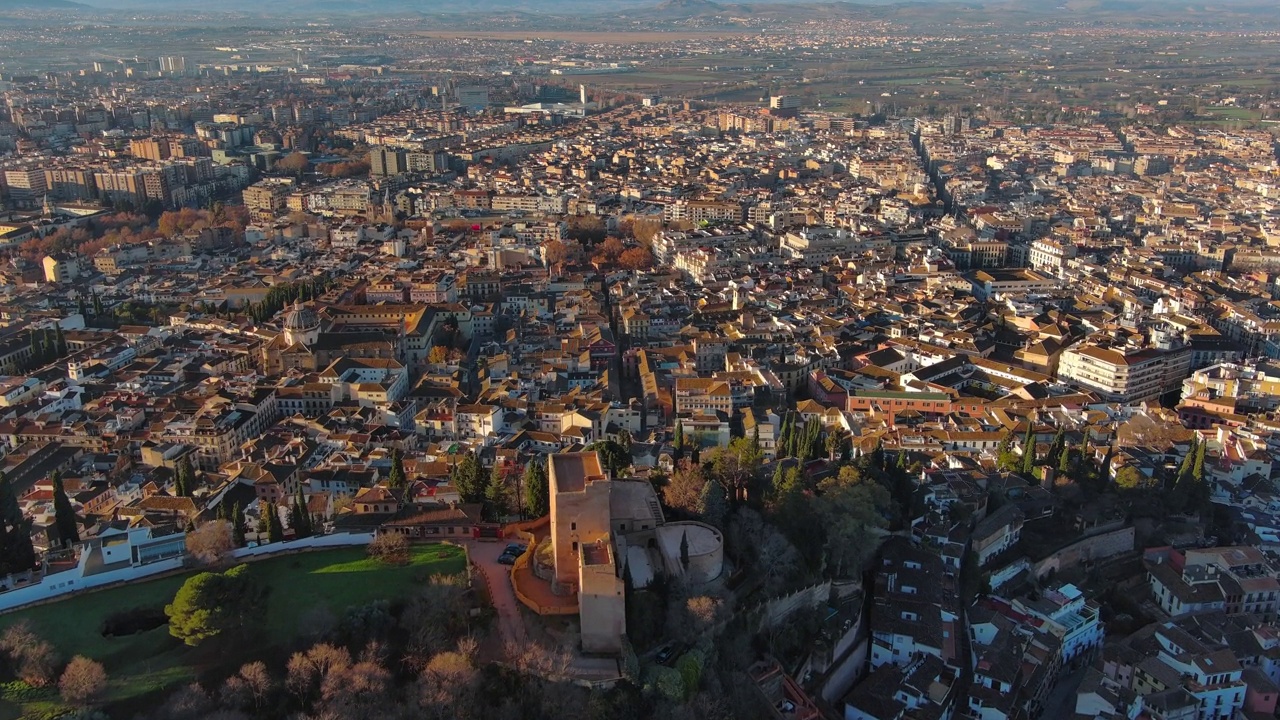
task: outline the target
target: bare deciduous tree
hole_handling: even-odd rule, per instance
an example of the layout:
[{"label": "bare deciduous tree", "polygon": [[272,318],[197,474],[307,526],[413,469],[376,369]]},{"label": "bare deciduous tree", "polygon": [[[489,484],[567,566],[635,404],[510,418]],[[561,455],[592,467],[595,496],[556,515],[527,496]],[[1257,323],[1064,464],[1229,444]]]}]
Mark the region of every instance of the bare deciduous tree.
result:
[{"label": "bare deciduous tree", "polygon": [[101,663],[82,656],[75,656],[68,664],[59,681],[59,689],[62,699],[69,704],[81,707],[88,706],[98,699],[106,688],[107,676],[104,668]]},{"label": "bare deciduous tree", "polygon": [[314,646],[304,653],[295,653],[290,659],[287,665],[286,685],[291,693],[305,704],[315,698],[325,677],[334,672],[341,672],[351,665],[351,656],[347,649],[324,643]]},{"label": "bare deciduous tree", "polygon": [[697,514],[704,486],[708,481],[700,465],[685,463],[673,471],[667,485],[662,488],[663,499],[669,507],[681,510],[691,514]]},{"label": "bare deciduous tree", "polygon": [[6,629],[0,639],[0,648],[10,659],[20,679],[33,687],[44,687],[56,681],[59,662],[58,654],[53,646],[39,637],[29,623],[24,620]]},{"label": "bare deciduous tree", "polygon": [[398,533],[383,533],[376,536],[374,540],[368,546],[368,555],[384,562],[399,564],[407,561],[409,553],[409,542],[404,536]]},{"label": "bare deciduous tree", "polygon": [[208,566],[218,565],[228,558],[235,547],[231,523],[221,520],[214,520],[203,524],[193,532],[189,533],[186,537],[186,545],[188,554],[200,564]]},{"label": "bare deciduous tree", "polygon": [[202,720],[210,716],[213,709],[213,703],[207,692],[197,683],[192,683],[180,689],[168,698],[151,716],[152,720]]},{"label": "bare deciduous tree", "polygon": [[694,624],[694,631],[699,634],[705,631],[712,626],[719,620],[722,603],[720,599],[707,596],[698,596],[687,599],[686,605],[690,618]]}]

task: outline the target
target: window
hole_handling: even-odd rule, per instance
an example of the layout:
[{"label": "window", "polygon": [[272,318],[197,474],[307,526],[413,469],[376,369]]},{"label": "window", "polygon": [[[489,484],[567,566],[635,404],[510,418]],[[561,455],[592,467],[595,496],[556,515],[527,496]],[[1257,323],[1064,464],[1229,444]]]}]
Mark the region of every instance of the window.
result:
[{"label": "window", "polygon": [[571,531],[576,531],[576,522],[572,522],[571,525]]},{"label": "window", "polygon": [[577,553],[578,549],[578,542],[574,541],[572,544],[572,551]]}]

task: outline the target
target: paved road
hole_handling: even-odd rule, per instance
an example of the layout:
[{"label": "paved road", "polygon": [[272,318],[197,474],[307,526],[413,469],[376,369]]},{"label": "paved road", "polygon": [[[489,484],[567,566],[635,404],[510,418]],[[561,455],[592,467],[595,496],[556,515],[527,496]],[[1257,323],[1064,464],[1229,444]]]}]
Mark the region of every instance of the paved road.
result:
[{"label": "paved road", "polygon": [[508,541],[472,541],[468,543],[471,560],[479,566],[486,579],[497,616],[499,633],[504,647],[511,645],[522,648],[527,642],[527,635],[519,604],[512,589],[509,572],[510,567],[497,562],[498,557],[502,554]]}]

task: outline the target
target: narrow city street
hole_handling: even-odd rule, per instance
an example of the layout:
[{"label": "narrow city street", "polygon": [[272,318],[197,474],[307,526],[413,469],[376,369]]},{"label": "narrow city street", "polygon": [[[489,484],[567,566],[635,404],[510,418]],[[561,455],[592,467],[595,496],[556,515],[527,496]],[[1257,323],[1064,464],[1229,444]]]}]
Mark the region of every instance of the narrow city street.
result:
[{"label": "narrow city street", "polygon": [[1089,666],[1085,665],[1063,676],[1055,686],[1047,698],[1042,716],[1043,720],[1053,720],[1070,717],[1075,711],[1076,693]]}]

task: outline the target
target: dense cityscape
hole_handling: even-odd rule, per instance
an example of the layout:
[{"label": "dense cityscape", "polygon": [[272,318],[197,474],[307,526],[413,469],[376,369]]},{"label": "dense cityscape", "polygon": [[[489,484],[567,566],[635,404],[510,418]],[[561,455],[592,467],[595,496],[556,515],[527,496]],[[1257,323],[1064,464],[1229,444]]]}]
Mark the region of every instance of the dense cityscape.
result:
[{"label": "dense cityscape", "polygon": [[737,5],[674,0],[562,15],[482,4],[470,15],[266,15],[243,8],[136,11],[2,2],[0,84],[0,719],[666,718],[818,720],[1257,720],[1277,717],[1280,683],[1280,314],[1280,21],[1240,2],[1215,15],[1125,3],[1065,4],[1067,15],[944,5]]}]

